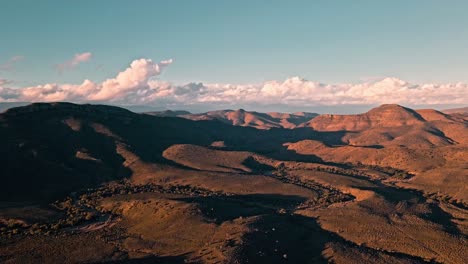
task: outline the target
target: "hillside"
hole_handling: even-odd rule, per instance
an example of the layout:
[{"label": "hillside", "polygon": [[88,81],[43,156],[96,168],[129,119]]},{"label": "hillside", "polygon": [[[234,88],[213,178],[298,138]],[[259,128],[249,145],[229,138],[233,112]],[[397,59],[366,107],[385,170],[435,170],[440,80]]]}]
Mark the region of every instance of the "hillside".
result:
[{"label": "hillside", "polygon": [[[263,131],[252,128],[234,127],[217,120],[210,120],[197,122],[181,118],[161,117],[134,113],[118,107],[95,105],[78,105],[67,103],[37,103],[25,107],[13,108],[0,115],[0,132],[2,147],[0,151],[0,157],[5,163],[0,169],[0,176],[8,183],[0,187],[2,196],[14,199],[24,194],[32,197],[37,195],[53,196],[55,191],[70,191],[78,187],[92,186],[106,181],[130,176],[131,172],[123,164],[125,159],[119,151],[127,150],[143,161],[151,163],[155,162],[165,164],[170,162],[163,157],[163,151],[174,144],[186,143],[202,145],[208,145],[219,140],[238,149],[272,153],[281,152],[281,145],[285,138],[301,139],[313,136],[314,131],[291,131],[285,130]],[[22,181],[33,181],[30,187],[20,186]]]},{"label": "hillside", "polygon": [[446,109],[441,112],[443,112],[447,114],[464,114],[468,113],[468,107],[465,107],[461,108],[456,108],[450,109]]},{"label": "hillside", "polygon": [[198,114],[188,114],[178,115],[178,116],[197,121],[198,120],[218,120],[225,123],[237,126],[247,126],[259,129],[282,128],[286,128],[290,129],[295,128],[301,124],[317,116],[317,114],[304,112],[290,113],[283,113],[277,112],[263,113],[251,111],[246,111],[242,109],[236,110],[226,110],[214,111]]},{"label": "hillside", "polygon": [[39,103],[7,110],[0,115],[0,221],[0,261],[14,263],[79,263],[83,262],[142,263],[299,263],[463,263],[467,259],[468,211],[467,183],[468,124],[465,119],[433,110],[414,110],[396,105],[384,105],[358,115],[321,115],[314,118],[305,113],[286,114],[223,110],[197,116],[180,112],[137,114],[121,108],[102,105],[80,105],[68,103]]},{"label": "hillside", "polygon": [[321,115],[302,125],[318,131],[345,131],[352,132],[342,139],[349,144],[356,146],[391,145],[396,145],[420,147],[443,146],[452,144],[455,142],[466,142],[465,132],[467,123],[462,119],[444,114],[435,110],[414,110],[397,105],[382,105],[363,114],[353,115]]},{"label": "hillside", "polygon": [[420,115],[413,110],[397,105],[382,105],[382,106],[372,109],[366,113],[355,115],[321,115],[313,119],[304,125],[320,131],[338,131],[342,130],[351,131],[360,131],[375,127],[397,127],[420,124],[424,121]]},{"label": "hillside", "polygon": [[191,114],[190,112],[181,110],[167,110],[163,111],[147,112],[144,113],[146,114],[155,116],[166,117],[176,117],[184,115],[188,115]]},{"label": "hillside", "polygon": [[[123,146],[146,162],[169,163],[162,153],[173,144],[191,144],[208,146],[215,142],[221,142],[226,149],[260,153],[281,160],[349,162],[357,162],[394,167],[411,171],[422,172],[455,162],[463,164],[465,147],[468,143],[468,121],[433,110],[413,110],[394,105],[385,105],[371,110],[365,114],[347,116],[321,115],[311,120],[307,125],[313,128],[281,129],[276,128],[265,130],[229,125],[224,121],[217,120],[193,121],[179,118],[163,117],[138,114],[116,107],[93,105],[77,105],[67,103],[37,104],[11,109],[0,115],[2,147],[0,154],[5,163],[1,168],[4,180],[13,186],[25,179],[35,180],[43,194],[52,194],[46,186],[51,184],[57,191],[61,185],[74,185],[66,190],[82,186],[90,186],[112,179],[127,177],[132,173],[122,164],[124,158],[116,150]],[[4,189],[2,193],[8,198],[23,192],[33,196],[37,191],[29,190],[23,186],[20,192],[11,188]],[[302,140],[314,140],[323,145],[320,149],[299,147]],[[275,113],[271,115],[281,118],[286,114]],[[294,151],[287,151],[283,145],[289,143],[289,149]],[[354,153],[348,157],[346,149]],[[450,176],[441,176],[450,182]],[[235,111],[230,113],[239,114],[243,111]]]}]

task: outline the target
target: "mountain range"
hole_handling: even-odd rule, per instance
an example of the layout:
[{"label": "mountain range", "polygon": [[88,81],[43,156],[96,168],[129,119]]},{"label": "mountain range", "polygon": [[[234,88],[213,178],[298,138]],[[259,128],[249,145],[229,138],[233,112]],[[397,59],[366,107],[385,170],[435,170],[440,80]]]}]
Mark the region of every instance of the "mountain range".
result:
[{"label": "mountain range", "polygon": [[386,104],[357,115],[339,115],[307,113],[264,113],[242,110],[224,110],[193,114],[183,110],[137,113],[116,106],[63,103],[35,103],[6,110],[0,116],[0,260],[15,263],[53,262],[178,263],[278,263],[288,261],[295,263],[427,263],[464,263],[467,258],[468,206],[468,113],[464,110],[413,109],[393,104]]}]

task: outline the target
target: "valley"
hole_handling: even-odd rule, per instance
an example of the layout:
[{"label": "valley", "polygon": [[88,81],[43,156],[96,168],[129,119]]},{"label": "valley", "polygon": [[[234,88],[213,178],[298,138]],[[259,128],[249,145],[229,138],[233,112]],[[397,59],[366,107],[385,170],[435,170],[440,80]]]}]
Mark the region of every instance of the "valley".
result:
[{"label": "valley", "polygon": [[468,166],[468,116],[462,113],[452,114],[429,110],[415,110],[396,105],[384,105],[359,115],[295,115],[249,113],[245,110],[187,117],[188,113],[137,114],[121,108],[101,105],[79,105],[67,103],[39,103],[8,110],[0,115],[1,164],[0,227],[0,262],[13,263],[311,263],[465,263],[468,258]]}]

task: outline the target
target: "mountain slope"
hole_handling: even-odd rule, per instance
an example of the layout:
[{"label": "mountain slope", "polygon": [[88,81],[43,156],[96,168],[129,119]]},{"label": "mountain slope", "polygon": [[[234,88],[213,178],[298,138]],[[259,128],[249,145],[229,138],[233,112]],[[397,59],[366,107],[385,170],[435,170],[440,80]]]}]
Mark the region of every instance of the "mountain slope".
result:
[{"label": "mountain slope", "polygon": [[165,111],[147,112],[144,113],[146,114],[155,116],[166,117],[177,117],[183,115],[187,115],[191,114],[190,112],[181,110],[165,110]]},{"label": "mountain slope", "polygon": [[382,105],[382,106],[372,109],[366,113],[354,115],[320,115],[304,125],[320,131],[338,131],[342,130],[351,131],[360,131],[374,127],[395,127],[422,124],[424,120],[422,118],[418,113],[413,110],[397,105]]},{"label": "mountain slope", "polygon": [[[79,105],[68,103],[37,103],[28,106],[10,109],[0,115],[0,159],[3,163],[0,167],[0,177],[5,184],[0,185],[0,195],[5,199],[49,199],[78,188],[93,186],[111,180],[129,177],[134,173],[127,166],[137,160],[143,163],[156,163],[165,164],[171,162],[163,157],[163,151],[175,144],[192,144],[208,146],[215,142],[224,142],[231,148],[273,153],[281,152],[282,144],[289,139],[301,139],[317,136],[314,131],[304,131],[280,130],[264,131],[248,127],[231,126],[217,120],[195,121],[179,118],[154,116],[134,113],[118,107],[95,105]],[[32,183],[25,186],[22,182]]]},{"label": "mountain slope", "polygon": [[[31,105],[10,110],[0,116],[0,260],[10,263],[58,262],[62,263],[101,262],[124,263],[290,263],[423,263],[429,261],[440,263],[463,263],[467,258],[468,210],[466,184],[467,145],[459,138],[466,134],[466,122],[462,119],[427,110],[414,111],[396,106],[389,109],[375,109],[361,117],[346,118],[358,123],[365,119],[369,127],[361,130],[333,131],[338,125],[328,121],[322,125],[332,131],[318,131],[308,127],[289,129],[280,128],[260,129],[235,125],[217,119],[197,121],[176,117],[162,117],[134,113],[117,107],[54,103]],[[241,113],[233,113],[233,120],[245,120]],[[274,113],[276,119],[289,117],[279,113]],[[353,124],[346,127],[355,128],[362,124]]]},{"label": "mountain slope", "polygon": [[317,116],[317,114],[304,112],[299,112],[291,114],[275,112],[267,113],[251,112],[241,109],[237,110],[225,110],[215,111],[198,114],[181,115],[181,117],[193,120],[218,120],[236,126],[247,126],[260,129],[281,128],[288,128],[290,129],[295,128],[299,125]]},{"label": "mountain slope", "polygon": [[[163,161],[162,151],[174,143],[188,141],[200,144],[210,144],[213,124],[204,124],[182,119],[169,119],[136,114],[118,107],[91,105],[78,105],[66,103],[56,103],[52,104],[35,104],[24,107],[10,109],[0,115],[0,158],[2,162],[0,173],[3,183],[0,188],[2,197],[14,199],[25,196],[24,198],[53,197],[59,193],[68,192],[74,189],[95,185],[107,181],[130,176],[131,172],[123,164],[125,159],[118,150],[124,146],[137,154],[141,159],[149,161]],[[26,185],[20,184],[23,182],[31,183]]]},{"label": "mountain slope", "polygon": [[[171,163],[163,155],[164,151],[175,144],[191,144],[205,146],[219,144],[229,150],[248,151],[266,155],[274,159],[304,161],[361,162],[395,167],[413,171],[423,171],[445,164],[451,164],[452,157],[457,157],[467,143],[468,122],[433,110],[422,110],[418,112],[395,105],[387,105],[372,110],[365,114],[345,116],[320,115],[307,124],[320,131],[308,128],[282,129],[273,127],[267,130],[236,126],[238,121],[249,120],[251,115],[244,111],[217,111],[210,115],[216,120],[194,121],[181,118],[151,116],[134,113],[117,107],[94,105],[78,105],[66,103],[38,104],[11,109],[0,115],[0,157],[5,163],[0,168],[0,174],[5,184],[0,188],[4,197],[22,197],[26,198],[54,196],[56,192],[66,192],[79,187],[92,186],[109,180],[129,177],[134,174],[126,164],[139,160],[143,163]],[[315,140],[325,146],[312,152],[297,145],[303,140]],[[278,120],[290,118],[289,114],[269,113]],[[19,187],[23,181],[30,181],[33,185]],[[287,150],[283,145],[287,143],[296,143]],[[256,123],[262,115],[254,115]],[[217,119],[218,115],[232,119]],[[262,126],[274,125],[265,121]],[[353,155],[346,155],[348,148]],[[225,124],[233,121],[235,126]],[[308,114],[295,114],[304,117]],[[450,181],[449,176],[442,176]],[[415,155],[407,153],[420,153]]]},{"label": "mountain slope", "polygon": [[464,108],[460,108],[446,109],[441,111],[447,114],[456,114],[458,113],[463,114],[467,114],[468,112],[468,107],[462,107]]},{"label": "mountain slope", "polygon": [[463,135],[468,123],[462,119],[450,116],[434,110],[414,110],[397,105],[383,105],[362,114],[352,115],[321,115],[302,125],[320,131],[346,131],[350,132],[342,140],[353,146],[367,146],[398,145],[418,147],[444,146],[453,144],[457,142],[466,142],[466,137]]}]

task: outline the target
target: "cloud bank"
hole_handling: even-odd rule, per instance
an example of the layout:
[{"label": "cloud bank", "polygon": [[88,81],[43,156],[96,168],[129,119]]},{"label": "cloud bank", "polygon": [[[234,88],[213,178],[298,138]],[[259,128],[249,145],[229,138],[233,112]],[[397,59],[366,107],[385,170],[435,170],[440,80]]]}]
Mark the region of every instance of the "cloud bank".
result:
[{"label": "cloud bank", "polygon": [[181,107],[193,105],[220,105],[225,106],[247,105],[283,105],[305,107],[328,105],[373,105],[387,103],[396,103],[406,105],[451,105],[468,103],[468,84],[462,83],[434,84],[414,84],[395,78],[387,78],[355,84],[326,84],[307,80],[297,77],[289,78],[283,81],[270,81],[253,84],[242,84],[192,83],[181,85],[155,79],[165,67],[171,64],[172,60],[156,62],[144,58],[133,61],[128,68],[118,73],[114,78],[108,79],[100,83],[95,83],[89,80],[85,80],[80,84],[55,84],[51,83],[32,87],[16,88],[6,87],[8,83],[0,83],[0,101],[32,101],[36,102],[61,101],[107,103],[127,105],[156,105],[162,107]]},{"label": "cloud bank", "polygon": [[56,67],[59,72],[63,72],[63,71],[72,69],[79,65],[81,63],[88,61],[92,58],[92,53],[88,52],[83,52],[85,53],[81,53],[75,54],[73,58],[61,64],[58,64]]}]

